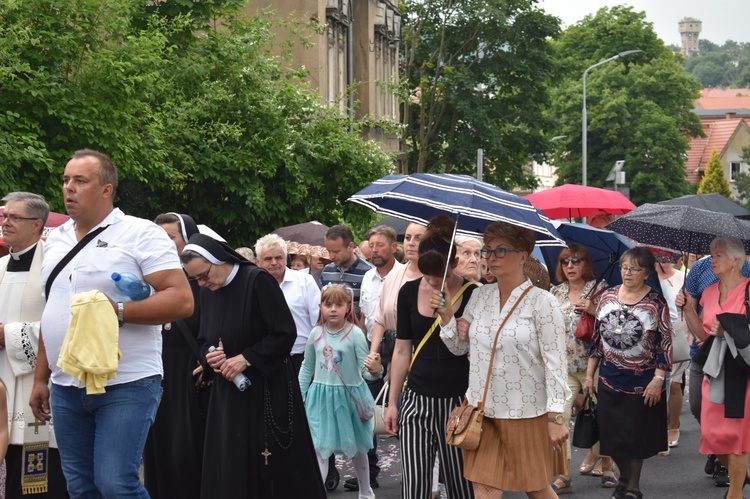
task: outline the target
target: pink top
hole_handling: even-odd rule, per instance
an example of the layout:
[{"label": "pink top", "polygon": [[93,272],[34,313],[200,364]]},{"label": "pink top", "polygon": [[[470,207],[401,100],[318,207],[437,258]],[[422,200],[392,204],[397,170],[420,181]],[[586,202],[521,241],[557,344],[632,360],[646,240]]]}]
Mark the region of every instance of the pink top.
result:
[{"label": "pink top", "polygon": [[744,297],[744,293],[746,285],[750,278],[746,278],[738,286],[729,291],[727,298],[723,305],[719,304],[720,295],[719,286],[719,282],[712,284],[703,291],[700,304],[703,309],[703,329],[710,335],[712,326],[718,314],[727,312],[745,314]]}]

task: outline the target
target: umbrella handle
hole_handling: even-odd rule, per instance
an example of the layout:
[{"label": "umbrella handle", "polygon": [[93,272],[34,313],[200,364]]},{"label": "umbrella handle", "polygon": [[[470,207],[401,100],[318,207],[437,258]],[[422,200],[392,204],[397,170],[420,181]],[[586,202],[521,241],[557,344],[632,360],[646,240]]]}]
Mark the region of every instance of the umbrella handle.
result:
[{"label": "umbrella handle", "polygon": [[450,243],[447,257],[446,266],[443,279],[441,286],[441,293],[444,293],[444,290],[447,278],[448,269],[452,263],[449,260],[453,248],[455,243],[455,237],[457,232],[459,213],[456,213],[456,219],[453,232]]}]

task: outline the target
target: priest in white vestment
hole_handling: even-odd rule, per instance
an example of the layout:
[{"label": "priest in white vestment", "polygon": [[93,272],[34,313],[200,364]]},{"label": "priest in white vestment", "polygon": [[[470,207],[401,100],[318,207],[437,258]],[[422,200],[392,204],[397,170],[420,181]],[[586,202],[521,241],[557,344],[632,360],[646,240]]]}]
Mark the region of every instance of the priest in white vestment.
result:
[{"label": "priest in white vestment", "polygon": [[40,273],[43,256],[42,233],[50,210],[43,197],[33,193],[15,192],[4,197],[2,232],[3,241],[10,247],[10,254],[0,258],[0,376],[7,387],[9,446],[6,457],[7,475],[6,498],[22,498],[22,491],[26,493],[23,497],[33,499],[67,497],[66,486],[62,472],[51,423],[39,423],[32,413],[29,404],[38,349],[41,316],[45,305]]}]

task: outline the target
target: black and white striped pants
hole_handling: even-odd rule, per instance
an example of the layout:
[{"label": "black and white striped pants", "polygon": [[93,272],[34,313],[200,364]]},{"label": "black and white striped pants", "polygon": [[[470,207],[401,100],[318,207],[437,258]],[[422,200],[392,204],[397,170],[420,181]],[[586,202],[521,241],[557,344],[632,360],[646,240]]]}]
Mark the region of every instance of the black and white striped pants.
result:
[{"label": "black and white striped pants", "polygon": [[472,484],[463,478],[463,458],[461,449],[447,444],[445,440],[445,432],[449,414],[453,409],[461,404],[464,397],[436,398],[419,395],[408,389],[404,392],[399,418],[399,435],[401,447],[403,472],[402,489],[402,499],[430,499],[432,491],[432,473],[436,454],[438,457],[447,493],[448,499],[474,499]]}]

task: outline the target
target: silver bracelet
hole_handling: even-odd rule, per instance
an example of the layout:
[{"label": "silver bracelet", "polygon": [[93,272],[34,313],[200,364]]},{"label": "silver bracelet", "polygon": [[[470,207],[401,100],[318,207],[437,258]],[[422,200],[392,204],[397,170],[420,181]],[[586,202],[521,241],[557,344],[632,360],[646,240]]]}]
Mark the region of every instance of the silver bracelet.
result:
[{"label": "silver bracelet", "polygon": [[654,378],[660,379],[663,383],[665,380],[665,376],[660,375],[656,374],[655,373]]}]

